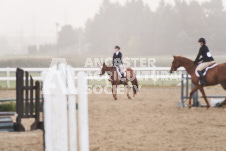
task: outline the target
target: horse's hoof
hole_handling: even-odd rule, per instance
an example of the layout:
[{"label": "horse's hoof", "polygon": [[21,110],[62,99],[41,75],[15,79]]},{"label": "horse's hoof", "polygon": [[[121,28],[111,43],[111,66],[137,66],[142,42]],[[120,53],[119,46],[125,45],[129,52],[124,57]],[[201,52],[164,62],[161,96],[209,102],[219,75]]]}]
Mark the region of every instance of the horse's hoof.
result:
[{"label": "horse's hoof", "polygon": [[207,105],[207,111],[210,107],[210,105]]},{"label": "horse's hoof", "polygon": [[131,99],[130,95],[128,94],[127,93],[127,98],[130,99]]},{"label": "horse's hoof", "polygon": [[188,105],[188,109],[191,109],[192,107],[192,105]]},{"label": "horse's hoof", "polygon": [[113,98],[116,100],[117,100],[117,98]]}]

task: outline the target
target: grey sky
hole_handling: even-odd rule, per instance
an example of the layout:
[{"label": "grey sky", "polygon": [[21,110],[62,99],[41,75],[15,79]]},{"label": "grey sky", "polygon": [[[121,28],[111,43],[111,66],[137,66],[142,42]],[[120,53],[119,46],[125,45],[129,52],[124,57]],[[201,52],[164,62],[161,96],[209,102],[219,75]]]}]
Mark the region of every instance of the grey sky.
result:
[{"label": "grey sky", "polygon": [[[84,27],[85,22],[88,18],[92,18],[99,9],[100,5],[102,4],[103,0],[0,0],[0,14],[1,22],[0,31],[0,35],[7,36],[16,36],[21,33],[24,37],[32,35],[41,36],[54,36],[56,32],[55,29],[55,24],[57,21],[60,25],[69,24],[73,25],[75,27]],[[150,6],[153,11],[158,5],[159,0],[142,0]],[[116,2],[123,4],[127,1],[125,0],[110,0]],[[168,2],[173,4],[173,0],[165,0]],[[222,0],[224,1],[224,6],[226,6],[226,0]],[[201,1],[209,1],[207,0],[198,0]]]}]

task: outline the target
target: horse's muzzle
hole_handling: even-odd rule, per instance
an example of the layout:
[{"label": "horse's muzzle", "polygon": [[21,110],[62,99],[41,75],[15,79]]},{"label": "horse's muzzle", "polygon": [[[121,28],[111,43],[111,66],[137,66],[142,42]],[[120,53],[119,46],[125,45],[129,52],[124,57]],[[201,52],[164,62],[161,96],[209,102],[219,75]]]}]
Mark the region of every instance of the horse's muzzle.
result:
[{"label": "horse's muzzle", "polygon": [[177,71],[173,68],[171,68],[170,71],[170,73],[173,73],[173,71]]}]

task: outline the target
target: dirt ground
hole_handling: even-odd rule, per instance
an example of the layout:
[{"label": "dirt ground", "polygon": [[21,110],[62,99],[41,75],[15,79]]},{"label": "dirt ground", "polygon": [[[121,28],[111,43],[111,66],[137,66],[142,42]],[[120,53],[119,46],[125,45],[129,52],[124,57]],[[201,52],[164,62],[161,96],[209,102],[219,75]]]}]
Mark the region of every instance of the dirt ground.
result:
[{"label": "dirt ground", "polygon": [[[114,101],[111,95],[107,94],[95,95],[93,94],[89,95],[89,110],[90,150],[93,151],[221,151],[226,150],[226,109],[220,108],[212,108],[208,110],[204,108],[194,108],[190,109],[177,107],[177,103],[180,98],[180,87],[154,87],[150,88],[142,88],[139,95],[133,100],[128,100],[125,95],[119,95],[117,101]],[[42,131],[39,130],[30,132],[4,132],[0,133],[0,151],[38,151],[43,150],[43,136]],[[207,88],[207,95],[226,94],[221,88],[217,86],[218,87]],[[14,97],[15,91],[0,91],[0,96],[5,97]],[[33,121],[31,120],[24,120],[23,123],[27,126]],[[203,99],[200,103],[204,104]]]}]

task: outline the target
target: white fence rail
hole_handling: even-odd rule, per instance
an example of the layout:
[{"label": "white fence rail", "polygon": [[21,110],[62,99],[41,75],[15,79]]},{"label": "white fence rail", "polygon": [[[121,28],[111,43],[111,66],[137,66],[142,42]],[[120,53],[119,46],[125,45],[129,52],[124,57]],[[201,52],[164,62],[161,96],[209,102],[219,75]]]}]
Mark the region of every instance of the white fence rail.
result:
[{"label": "white fence rail", "polygon": [[[141,79],[157,79],[155,78],[162,79],[168,79],[166,78],[176,79],[181,78],[181,75],[184,70],[184,68],[179,68],[178,71],[180,71],[176,74],[169,74],[170,67],[132,67],[133,70],[137,72],[139,72],[141,73],[137,75],[138,80]],[[15,76],[16,68],[0,68],[0,81],[2,81],[6,82],[6,88],[10,88],[10,82],[16,80]],[[86,73],[92,72],[96,72],[96,74],[90,75],[88,73],[87,79],[90,80],[97,80],[106,79],[109,77],[107,76],[101,76],[103,77],[98,76],[99,71],[100,73],[100,68],[73,68],[73,70],[75,73],[82,72],[88,72]],[[41,80],[41,72],[46,71],[49,69],[47,68],[20,68],[22,69],[32,74],[32,73],[36,73],[36,75],[33,75],[33,79],[36,80]],[[77,79],[77,75],[76,73],[74,78]],[[147,74],[148,72],[152,72],[152,74]]]}]

